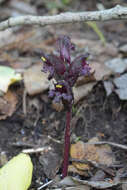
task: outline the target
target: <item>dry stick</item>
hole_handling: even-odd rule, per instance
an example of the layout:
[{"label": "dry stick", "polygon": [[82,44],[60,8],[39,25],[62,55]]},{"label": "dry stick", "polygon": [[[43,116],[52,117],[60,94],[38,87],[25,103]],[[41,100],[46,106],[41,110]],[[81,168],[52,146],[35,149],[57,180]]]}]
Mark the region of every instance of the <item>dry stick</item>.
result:
[{"label": "dry stick", "polygon": [[62,13],[57,15],[49,16],[32,16],[30,15],[17,17],[15,18],[10,18],[7,20],[0,23],[0,30],[4,30],[10,27],[12,27],[20,25],[38,25],[43,26],[57,24],[61,24],[78,22],[93,21],[99,21],[118,20],[122,20],[127,19],[127,7],[123,7],[119,5],[118,5],[113,8],[105,10],[97,11],[92,11],[78,12],[74,13],[70,12]]},{"label": "dry stick", "polygon": [[40,153],[45,152],[47,152],[51,150],[53,148],[49,147],[44,147],[40,148],[42,147],[38,148],[26,149],[22,150],[22,152],[27,154],[30,153],[28,154],[32,153],[30,154],[37,153],[42,152]]},{"label": "dry stick", "polygon": [[122,149],[127,150],[127,146],[125,145],[120,144],[106,141],[100,141],[100,142],[86,143],[84,144],[88,144],[101,145],[106,144],[117,147]]}]

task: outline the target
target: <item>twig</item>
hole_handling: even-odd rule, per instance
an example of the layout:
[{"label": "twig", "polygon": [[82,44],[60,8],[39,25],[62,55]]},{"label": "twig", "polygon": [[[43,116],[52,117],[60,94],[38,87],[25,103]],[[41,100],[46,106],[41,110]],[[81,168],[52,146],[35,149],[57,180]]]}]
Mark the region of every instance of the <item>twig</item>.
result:
[{"label": "twig", "polygon": [[36,148],[32,149],[25,149],[21,152],[28,154],[29,153],[34,154],[32,153],[37,153],[42,152],[40,153],[44,152],[47,152],[53,148],[50,147],[41,147],[43,148],[38,148],[34,149]]},{"label": "twig", "polygon": [[47,186],[53,182],[53,180],[50,180],[50,181],[44,184],[37,189],[38,190],[40,190]]},{"label": "twig", "polygon": [[10,27],[12,27],[20,25],[36,25],[43,26],[57,24],[61,24],[78,22],[95,21],[99,21],[118,20],[127,19],[127,7],[123,7],[119,5],[118,5],[113,8],[105,10],[97,11],[89,11],[74,13],[70,12],[62,13],[57,15],[49,16],[32,16],[30,15],[17,17],[15,18],[10,18],[0,23],[0,30],[4,30]]},{"label": "twig", "polygon": [[122,149],[127,150],[127,146],[125,145],[120,144],[106,141],[101,141],[99,142],[86,143],[84,144],[88,144],[101,145],[106,144],[117,147]]},{"label": "twig", "polygon": [[47,137],[52,141],[59,144],[64,144],[62,142],[56,139],[55,139],[49,135]]}]

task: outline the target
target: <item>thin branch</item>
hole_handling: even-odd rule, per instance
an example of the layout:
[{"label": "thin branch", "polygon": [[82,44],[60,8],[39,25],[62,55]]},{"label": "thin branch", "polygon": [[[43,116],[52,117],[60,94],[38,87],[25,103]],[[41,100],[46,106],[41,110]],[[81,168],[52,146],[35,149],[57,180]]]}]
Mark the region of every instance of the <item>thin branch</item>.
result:
[{"label": "thin branch", "polygon": [[121,149],[127,150],[127,146],[125,145],[120,144],[106,141],[102,141],[98,142],[86,143],[84,144],[89,144],[100,145],[107,144],[112,146],[117,147]]},{"label": "thin branch", "polygon": [[0,23],[0,30],[4,30],[10,27],[12,27],[20,25],[36,25],[43,26],[57,24],[61,24],[78,22],[95,21],[99,21],[118,20],[122,20],[127,19],[127,7],[123,7],[119,5],[118,5],[113,8],[105,10],[99,11],[89,11],[76,13],[70,12],[62,13],[57,15],[51,16],[30,16],[32,15],[23,16],[12,18],[12,17],[7,20]]},{"label": "thin branch", "polygon": [[49,147],[35,148],[30,149],[26,149],[22,150],[22,152],[28,154],[39,153],[42,152],[40,153],[44,152],[42,153],[50,151],[52,149],[49,145]]}]

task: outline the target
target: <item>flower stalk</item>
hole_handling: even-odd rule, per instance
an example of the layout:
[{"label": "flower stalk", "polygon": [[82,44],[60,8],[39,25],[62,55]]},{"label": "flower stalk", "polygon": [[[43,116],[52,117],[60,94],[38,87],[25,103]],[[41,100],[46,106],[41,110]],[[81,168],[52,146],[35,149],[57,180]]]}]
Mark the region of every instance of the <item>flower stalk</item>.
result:
[{"label": "flower stalk", "polygon": [[66,116],[66,123],[65,134],[64,149],[64,159],[63,163],[62,178],[63,178],[67,176],[68,168],[69,161],[69,157],[70,143],[70,129],[71,115],[71,111],[72,111],[70,107],[70,110],[67,111]]}]

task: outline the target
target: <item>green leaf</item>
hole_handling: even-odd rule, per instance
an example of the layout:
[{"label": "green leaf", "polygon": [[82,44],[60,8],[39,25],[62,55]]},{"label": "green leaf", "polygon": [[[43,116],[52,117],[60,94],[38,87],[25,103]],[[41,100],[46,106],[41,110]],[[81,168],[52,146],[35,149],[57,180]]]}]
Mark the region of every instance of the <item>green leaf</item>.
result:
[{"label": "green leaf", "polygon": [[0,169],[0,190],[27,190],[29,187],[31,183],[32,177],[33,166],[30,158],[29,155],[27,155],[22,153],[18,155],[17,156],[12,158],[9,162]]},{"label": "green leaf", "polygon": [[14,83],[21,80],[22,79],[20,74],[15,72],[15,70],[10,67],[4,66],[0,66],[0,91],[4,92],[5,94],[7,91],[9,86]]}]

